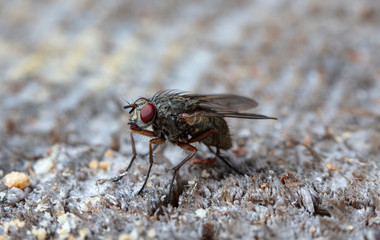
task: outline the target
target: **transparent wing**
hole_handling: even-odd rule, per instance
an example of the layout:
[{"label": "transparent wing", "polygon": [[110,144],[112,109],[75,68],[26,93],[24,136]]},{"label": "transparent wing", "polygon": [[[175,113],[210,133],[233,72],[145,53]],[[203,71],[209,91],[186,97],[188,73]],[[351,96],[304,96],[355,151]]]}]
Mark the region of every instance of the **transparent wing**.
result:
[{"label": "transparent wing", "polygon": [[218,112],[236,112],[250,109],[255,107],[259,104],[255,100],[245,97],[236,95],[228,94],[203,95],[193,94],[185,94],[184,97],[195,98],[199,101],[199,107],[212,110]]},{"label": "transparent wing", "polygon": [[201,116],[210,117],[214,116],[219,117],[229,117],[233,118],[252,119],[271,119],[276,120],[278,119],[274,117],[270,117],[263,115],[252,113],[247,113],[229,112],[203,112],[199,111],[201,112],[195,112],[191,115],[194,116]]}]

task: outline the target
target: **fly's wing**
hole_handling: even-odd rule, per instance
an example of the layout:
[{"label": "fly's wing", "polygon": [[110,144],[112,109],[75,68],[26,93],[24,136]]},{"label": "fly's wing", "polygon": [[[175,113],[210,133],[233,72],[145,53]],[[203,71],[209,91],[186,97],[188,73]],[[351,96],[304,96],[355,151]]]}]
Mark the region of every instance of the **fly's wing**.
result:
[{"label": "fly's wing", "polygon": [[248,113],[230,112],[203,112],[199,111],[201,112],[195,112],[191,115],[193,116],[197,116],[214,117],[212,116],[219,117],[229,117],[233,118],[252,119],[271,119],[276,120],[278,119],[274,117],[270,117],[263,115],[252,113]]},{"label": "fly's wing", "polygon": [[259,104],[253,99],[241,96],[229,94],[201,95],[191,94],[186,95],[182,95],[185,97],[198,99],[198,111],[193,112],[191,116],[209,116],[238,118],[249,119],[272,119],[276,120],[277,118],[267,116],[253,113],[242,113],[238,111],[248,110],[255,107]]},{"label": "fly's wing", "polygon": [[228,94],[201,95],[193,94],[182,95],[185,97],[194,98],[199,101],[199,107],[203,109],[207,109],[218,112],[235,112],[247,110],[255,107],[259,104],[255,100],[245,97],[236,95]]}]

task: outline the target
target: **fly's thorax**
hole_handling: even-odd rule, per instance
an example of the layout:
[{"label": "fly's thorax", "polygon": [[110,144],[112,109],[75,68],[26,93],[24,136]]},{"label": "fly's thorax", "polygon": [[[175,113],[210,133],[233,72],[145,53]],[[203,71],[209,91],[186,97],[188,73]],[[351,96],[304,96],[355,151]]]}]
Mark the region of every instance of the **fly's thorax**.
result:
[{"label": "fly's thorax", "polygon": [[152,102],[156,107],[158,112],[162,114],[163,116],[167,116],[171,115],[173,116],[177,116],[182,113],[194,111],[197,107],[199,103],[197,99],[193,99],[187,98],[178,94],[172,93],[168,94],[162,93],[152,98]]},{"label": "fly's thorax", "polygon": [[153,125],[153,130],[156,135],[157,136],[161,138],[168,139],[174,142],[180,139],[181,137],[182,136],[186,134],[186,126],[183,124],[179,124],[178,121],[177,117],[174,115],[169,115],[165,113],[163,114],[158,112],[157,116],[155,120],[152,125]]},{"label": "fly's thorax", "polygon": [[185,122],[180,121],[179,116],[184,113],[191,110],[195,107],[194,103],[183,97],[179,95],[171,94],[166,95],[162,94],[152,98],[152,102],[156,107],[157,115],[153,123],[153,130],[156,135],[161,138],[169,139],[171,141],[175,141],[179,140],[182,136],[187,135],[188,126]]}]

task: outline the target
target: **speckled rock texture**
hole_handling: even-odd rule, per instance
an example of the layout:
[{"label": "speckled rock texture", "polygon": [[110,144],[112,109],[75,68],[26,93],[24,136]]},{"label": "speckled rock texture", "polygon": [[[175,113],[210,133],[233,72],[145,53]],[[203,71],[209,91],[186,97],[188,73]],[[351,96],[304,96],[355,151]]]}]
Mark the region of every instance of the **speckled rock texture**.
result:
[{"label": "speckled rock texture", "polygon": [[[371,0],[252,1],[248,0],[194,1],[85,1],[69,0],[47,1],[0,1],[0,239],[313,239],[380,239],[380,2]],[[172,168],[189,154],[170,144],[157,147],[154,156],[155,161],[148,184],[141,195],[136,194],[143,183],[148,169],[148,137],[136,137],[136,145],[139,155],[127,175],[119,182],[96,185],[96,180],[117,175],[126,167],[132,157],[131,142],[128,130],[128,112],[121,107],[127,102],[166,89],[176,89],[200,93],[229,93],[252,97],[261,104],[253,112],[278,117],[277,121],[229,119],[234,148],[225,152],[232,164],[247,174],[243,176],[237,174],[220,161],[207,166],[185,164],[181,169],[174,188],[171,203],[166,204]],[[31,180],[25,189],[7,188],[2,179],[13,171],[26,173]],[[204,145],[195,144],[199,151],[196,158],[213,157]]]}]

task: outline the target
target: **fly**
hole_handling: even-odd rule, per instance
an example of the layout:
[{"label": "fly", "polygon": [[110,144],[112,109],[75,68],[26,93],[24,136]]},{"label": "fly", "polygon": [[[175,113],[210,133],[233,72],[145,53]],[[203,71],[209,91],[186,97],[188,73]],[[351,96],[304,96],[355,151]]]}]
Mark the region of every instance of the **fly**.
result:
[{"label": "fly", "polygon": [[[138,98],[134,103],[124,106],[124,109],[129,109],[129,125],[131,137],[131,143],[133,155],[129,165],[123,173],[113,178],[97,180],[101,183],[108,181],[117,181],[126,175],[137,155],[133,135],[134,133],[144,135],[152,138],[149,142],[149,161],[150,163],[146,178],[138,194],[142,192],[149,178],[150,172],[153,165],[153,146],[161,144],[168,141],[191,153],[177,165],[173,169],[173,176],[171,180],[167,201],[169,202],[173,184],[179,169],[195,155],[198,150],[191,143],[200,142],[204,144],[215,154],[215,158],[219,158],[235,171],[241,174],[242,173],[232,166],[224,157],[220,155],[220,150],[226,150],[232,147],[231,137],[228,126],[224,118],[229,117],[233,118],[254,119],[272,119],[276,120],[276,118],[253,113],[243,113],[239,111],[247,110],[255,107],[259,104],[253,99],[241,96],[229,94],[212,94],[208,95],[194,94],[190,94],[169,90],[156,93],[152,98]],[[215,153],[210,147],[215,147]]]}]

